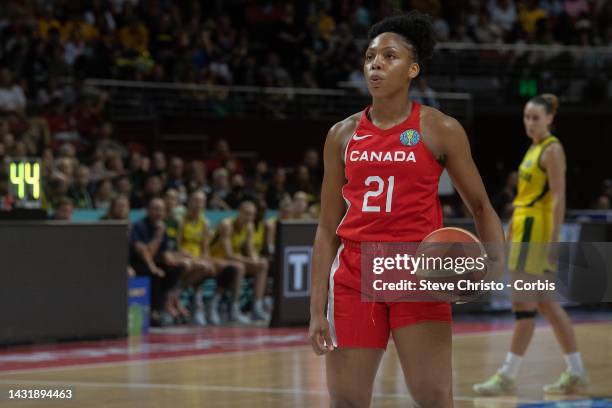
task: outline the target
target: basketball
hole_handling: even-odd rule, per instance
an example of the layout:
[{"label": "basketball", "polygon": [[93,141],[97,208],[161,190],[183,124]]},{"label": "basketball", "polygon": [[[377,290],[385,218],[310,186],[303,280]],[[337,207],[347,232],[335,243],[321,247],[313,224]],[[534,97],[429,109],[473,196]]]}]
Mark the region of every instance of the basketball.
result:
[{"label": "basketball", "polygon": [[438,299],[460,301],[472,300],[483,291],[469,284],[481,281],[486,276],[487,270],[486,262],[487,258],[484,246],[476,236],[465,229],[454,227],[445,227],[433,231],[423,239],[416,252],[416,256],[421,257],[423,261],[420,268],[416,271],[416,275],[432,283],[443,284],[453,283],[453,286],[443,286],[442,290],[432,290],[428,292]]}]

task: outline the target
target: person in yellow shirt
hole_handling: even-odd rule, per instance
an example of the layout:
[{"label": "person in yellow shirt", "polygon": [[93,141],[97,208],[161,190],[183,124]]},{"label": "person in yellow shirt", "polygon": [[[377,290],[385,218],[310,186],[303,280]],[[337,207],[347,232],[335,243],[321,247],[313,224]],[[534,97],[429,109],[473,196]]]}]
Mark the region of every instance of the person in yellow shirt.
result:
[{"label": "person in yellow shirt", "polygon": [[140,54],[148,53],[149,39],[149,32],[146,26],[134,18],[129,24],[119,30],[118,35],[119,40],[122,46],[126,49],[134,51]]},{"label": "person in yellow shirt", "polygon": [[[259,255],[255,248],[255,227],[254,223],[257,210],[256,205],[251,201],[243,201],[239,207],[239,214],[235,217],[229,217],[221,221],[211,243],[211,253],[214,258],[236,261],[243,265],[246,275],[254,276],[254,297],[253,320],[266,320],[270,317],[264,309],[263,300],[265,294],[269,263],[267,259]],[[240,312],[239,304],[236,298],[231,310],[236,314]]]},{"label": "person in yellow shirt", "polygon": [[519,5],[519,20],[522,27],[524,31],[528,34],[534,34],[536,30],[537,24],[540,19],[543,19],[548,17],[547,13],[543,9],[539,7],[537,0],[527,0]]},{"label": "person in yellow shirt", "polygon": [[201,296],[200,287],[203,281],[208,277],[212,277],[216,275],[216,270],[211,261],[203,257],[205,250],[206,242],[206,238],[208,234],[208,223],[203,214],[206,199],[204,193],[193,193],[188,200],[187,211],[178,226],[178,231],[176,231],[176,240],[179,251],[179,255],[187,265],[183,278],[183,285],[187,287],[193,287],[197,290],[194,299],[194,311],[193,318],[195,324],[202,325],[206,325],[203,301]]},{"label": "person in yellow shirt", "polygon": [[270,257],[275,253],[276,234],[277,226],[278,221],[285,220],[294,219],[293,215],[294,213],[294,204],[291,198],[287,194],[279,203],[278,211],[276,216],[272,217],[265,221],[265,230],[264,234],[265,238],[264,241],[267,248],[267,252]]},{"label": "person in yellow shirt", "polygon": [[[556,268],[556,252],[550,243],[558,242],[561,228],[565,215],[565,179],[566,161],[562,143],[549,132],[558,107],[558,98],[550,93],[532,98],[524,108],[523,120],[526,132],[532,142],[519,167],[518,193],[513,203],[514,211],[508,228],[508,240],[512,243],[507,263],[513,278],[526,280],[549,277]],[[569,394],[581,390],[588,382],[581,356],[578,351],[574,332],[568,315],[564,309],[541,292],[530,292],[528,297],[516,291],[513,294],[513,309],[516,320],[510,350],[501,368],[485,382],[474,385],[474,391],[482,395],[493,396],[513,391],[521,362],[533,335],[536,313],[540,312],[550,323],[563,352],[567,366],[557,382],[543,387],[546,394]]]}]

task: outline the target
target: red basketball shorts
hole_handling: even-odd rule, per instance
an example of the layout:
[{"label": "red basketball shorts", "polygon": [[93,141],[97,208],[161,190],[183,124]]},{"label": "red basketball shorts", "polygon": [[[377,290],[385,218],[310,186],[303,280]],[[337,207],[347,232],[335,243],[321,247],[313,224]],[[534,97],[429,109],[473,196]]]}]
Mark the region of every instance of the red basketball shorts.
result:
[{"label": "red basketball shorts", "polygon": [[362,300],[361,291],[361,261],[360,244],[355,242],[343,241],[340,246],[331,268],[330,275],[327,316],[330,326],[331,336],[335,347],[370,348],[377,348],[386,349],[391,330],[417,323],[427,321],[437,321],[452,322],[452,317],[450,304],[445,302],[370,302]]}]

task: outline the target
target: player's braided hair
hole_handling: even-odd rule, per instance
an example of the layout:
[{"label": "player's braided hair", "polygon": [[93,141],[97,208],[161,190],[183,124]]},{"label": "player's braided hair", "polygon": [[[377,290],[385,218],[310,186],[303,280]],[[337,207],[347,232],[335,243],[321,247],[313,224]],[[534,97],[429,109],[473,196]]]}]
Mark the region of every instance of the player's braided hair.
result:
[{"label": "player's braided hair", "polygon": [[412,45],[415,51],[415,60],[419,63],[431,57],[433,53],[434,47],[436,42],[431,17],[416,10],[413,10],[407,13],[386,18],[378,22],[371,27],[368,36],[368,40],[370,41],[379,35],[386,32],[392,32],[402,36]]}]

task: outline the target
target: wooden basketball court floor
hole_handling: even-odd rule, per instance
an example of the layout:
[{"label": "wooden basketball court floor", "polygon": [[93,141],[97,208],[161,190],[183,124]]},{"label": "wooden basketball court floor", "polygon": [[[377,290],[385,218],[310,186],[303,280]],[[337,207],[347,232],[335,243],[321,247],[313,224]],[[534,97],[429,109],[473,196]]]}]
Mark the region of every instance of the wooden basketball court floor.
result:
[{"label": "wooden basketball court floor", "polygon": [[[23,346],[0,350],[0,407],[212,407],[325,407],[329,405],[325,385],[324,359],[314,355],[305,341],[306,329],[178,328],[154,334],[139,340],[91,342],[53,346]],[[586,403],[576,401],[591,398],[612,396],[612,319],[586,319],[575,326],[579,344],[592,382],[585,394],[562,398],[577,400],[573,403],[549,405],[543,403],[542,385],[554,381],[565,366],[553,334],[548,326],[539,323],[534,339],[523,364],[518,382],[518,391],[515,395],[491,398],[476,397],[470,386],[489,375],[499,366],[509,346],[511,321],[507,319],[500,324],[455,323],[453,343],[455,407],[503,408],[512,407],[612,407],[612,402]],[[391,341],[377,375],[372,407],[412,407]],[[72,390],[73,400],[10,400],[9,390]]]}]

